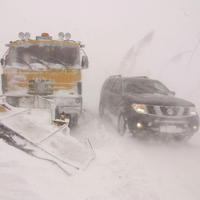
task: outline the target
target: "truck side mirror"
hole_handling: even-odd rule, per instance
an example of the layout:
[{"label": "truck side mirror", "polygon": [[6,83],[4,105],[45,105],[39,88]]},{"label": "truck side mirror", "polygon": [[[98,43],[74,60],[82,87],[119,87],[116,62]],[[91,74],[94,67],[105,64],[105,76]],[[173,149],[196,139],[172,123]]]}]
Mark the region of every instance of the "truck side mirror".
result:
[{"label": "truck side mirror", "polygon": [[82,95],[82,82],[78,82],[77,84],[78,94],[81,95]]},{"label": "truck side mirror", "polygon": [[1,66],[4,66],[5,65],[5,61],[2,57],[1,62]]},{"label": "truck side mirror", "polygon": [[88,67],[89,63],[88,58],[87,56],[82,56],[82,60],[81,65],[83,69],[89,68]]}]

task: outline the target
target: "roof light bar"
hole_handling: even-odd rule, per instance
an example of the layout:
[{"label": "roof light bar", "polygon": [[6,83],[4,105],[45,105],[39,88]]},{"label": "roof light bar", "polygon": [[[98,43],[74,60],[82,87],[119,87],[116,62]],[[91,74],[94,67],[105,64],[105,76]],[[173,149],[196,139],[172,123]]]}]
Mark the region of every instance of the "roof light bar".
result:
[{"label": "roof light bar", "polygon": [[31,36],[29,32],[26,32],[24,35],[25,40],[29,40]]},{"label": "roof light bar", "polygon": [[65,40],[70,40],[71,36],[71,34],[69,33],[65,33]]},{"label": "roof light bar", "polygon": [[43,33],[42,32],[41,37],[49,37],[49,34],[47,33]]},{"label": "roof light bar", "polygon": [[52,40],[52,37],[47,33],[42,33],[41,36],[36,36],[36,40]]},{"label": "roof light bar", "polygon": [[18,37],[22,40],[26,39],[25,38],[25,34],[22,32],[21,31],[18,35]]},{"label": "roof light bar", "polygon": [[58,36],[60,40],[64,40],[65,34],[62,32],[61,31],[58,35]]}]

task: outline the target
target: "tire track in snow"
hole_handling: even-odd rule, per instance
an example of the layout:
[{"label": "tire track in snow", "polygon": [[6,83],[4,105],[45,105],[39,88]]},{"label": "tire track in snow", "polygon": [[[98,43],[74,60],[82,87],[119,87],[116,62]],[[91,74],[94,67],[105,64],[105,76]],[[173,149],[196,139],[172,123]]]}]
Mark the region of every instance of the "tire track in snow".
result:
[{"label": "tire track in snow", "polygon": [[80,176],[83,176],[82,180],[86,179],[91,189],[88,192],[86,187],[84,192],[88,193],[87,194],[85,200],[131,200],[135,199],[140,200],[158,200],[159,198],[156,194],[152,185],[152,183],[145,171],[141,157],[141,154],[133,145],[132,137],[127,134],[124,138],[118,135],[112,125],[108,122],[108,124],[104,125],[97,115],[90,112],[81,123],[79,128],[78,128],[73,132],[74,136],[80,140],[83,140],[84,137],[88,137],[93,145],[96,152],[96,159],[86,171]]}]

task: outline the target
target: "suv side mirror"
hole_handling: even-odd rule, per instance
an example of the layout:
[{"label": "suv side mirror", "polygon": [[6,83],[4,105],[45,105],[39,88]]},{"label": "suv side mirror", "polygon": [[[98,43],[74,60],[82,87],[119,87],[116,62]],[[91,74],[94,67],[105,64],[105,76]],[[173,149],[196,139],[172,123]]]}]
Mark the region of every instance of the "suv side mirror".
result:
[{"label": "suv side mirror", "polygon": [[4,66],[5,65],[5,61],[2,57],[1,62],[1,66]]},{"label": "suv side mirror", "polygon": [[84,55],[83,57],[82,55],[82,59],[81,64],[82,68],[86,69],[86,67],[87,69],[89,64],[88,57]]}]

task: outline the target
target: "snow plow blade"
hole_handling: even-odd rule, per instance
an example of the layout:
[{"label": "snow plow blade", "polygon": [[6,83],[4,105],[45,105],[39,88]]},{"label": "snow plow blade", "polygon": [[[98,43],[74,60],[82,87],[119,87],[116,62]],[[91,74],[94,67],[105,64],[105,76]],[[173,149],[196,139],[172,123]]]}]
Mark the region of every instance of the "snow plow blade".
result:
[{"label": "snow plow blade", "polygon": [[31,110],[15,108],[5,104],[1,104],[0,107],[0,138],[4,139],[8,144],[13,146],[29,154],[30,155],[43,160],[48,161],[62,169],[66,174],[70,175],[74,174],[77,170],[86,168],[89,164],[95,157],[94,153],[90,147],[89,149],[90,143],[87,147],[81,143],[76,139],[69,134],[69,129],[67,124],[59,127],[54,125],[50,123],[51,119],[50,119],[48,110],[44,110],[36,109]]}]

